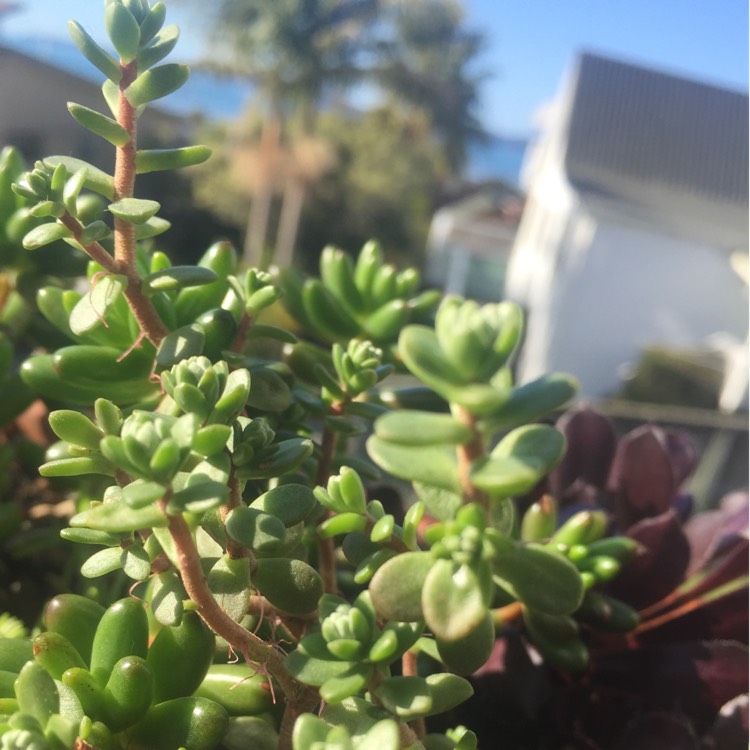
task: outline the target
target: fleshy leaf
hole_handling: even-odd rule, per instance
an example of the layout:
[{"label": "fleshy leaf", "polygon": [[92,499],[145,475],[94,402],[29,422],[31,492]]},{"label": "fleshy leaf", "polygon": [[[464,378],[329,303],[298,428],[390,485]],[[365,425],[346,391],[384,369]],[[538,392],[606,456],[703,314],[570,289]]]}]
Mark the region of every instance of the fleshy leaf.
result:
[{"label": "fleshy leaf", "polygon": [[60,239],[72,237],[72,233],[70,229],[57,222],[46,223],[34,228],[25,235],[23,239],[23,245],[26,250],[35,250],[56,241]]},{"label": "fleshy leaf", "polygon": [[294,651],[285,658],[285,666],[292,676],[308,685],[319,686],[328,680],[346,673],[353,666],[351,662],[331,660],[324,660],[308,656],[298,651]]},{"label": "fleshy leaf", "polygon": [[162,341],[157,352],[156,360],[159,367],[164,368],[170,367],[192,356],[201,355],[205,341],[205,334],[197,325],[186,325],[168,334]]},{"label": "fleshy leaf", "polygon": [[239,622],[247,613],[250,593],[250,576],[249,559],[245,557],[234,559],[226,555],[217,561],[207,576],[207,583],[214,597],[222,608],[235,622]]},{"label": "fleshy leaf", "polygon": [[454,445],[467,442],[472,439],[472,432],[470,428],[450,415],[433,413],[414,410],[398,410],[383,415],[375,423],[375,433],[380,439],[400,444],[411,445],[428,445],[445,444]]},{"label": "fleshy leaf", "polygon": [[137,510],[130,508],[122,503],[117,502],[100,505],[77,514],[71,518],[70,523],[71,527],[86,527],[112,533],[132,531],[152,527],[167,527],[167,519],[156,506],[151,505]]},{"label": "fleshy leaf", "polygon": [[322,699],[328,703],[335,704],[362,691],[366,686],[368,674],[368,668],[359,665],[354,667],[348,672],[326,680],[320,687],[320,695]]},{"label": "fleshy leaf", "polygon": [[487,416],[485,424],[488,431],[495,432],[515,425],[527,423],[544,417],[554,410],[562,407],[575,396],[578,389],[578,381],[570,375],[559,373],[551,373],[518,387],[512,388],[507,398],[497,409]]},{"label": "fleshy leaf", "polygon": [[174,291],[184,288],[205,285],[213,282],[218,279],[217,275],[210,269],[197,266],[174,266],[151,273],[142,279],[142,290],[145,294],[150,295],[165,291]]},{"label": "fleshy leaf", "polygon": [[160,208],[160,204],[156,201],[146,199],[128,198],[124,198],[113,203],[109,204],[108,208],[111,213],[118,218],[133,224],[143,224],[150,220],[157,213]]},{"label": "fleshy leaf", "polygon": [[317,503],[311,489],[304,485],[294,483],[281,485],[268,491],[252,502],[250,507],[269,513],[279,518],[284,524],[288,528],[302,522],[313,510]]},{"label": "fleshy leaf", "polygon": [[422,589],[426,578],[433,564],[432,556],[426,552],[417,551],[404,553],[390,559],[381,566],[371,580],[369,589],[373,604],[380,616],[388,620],[412,622],[422,620]]},{"label": "fleshy leaf", "polygon": [[385,708],[403,720],[409,721],[432,714],[433,700],[431,691],[425,679],[421,677],[410,676],[406,677],[391,677],[386,679],[373,691]]},{"label": "fleshy leaf", "polygon": [[119,83],[122,77],[122,71],[120,67],[119,62],[98,45],[88,33],[84,30],[80,24],[74,21],[69,21],[68,26],[71,37],[78,48],[86,58],[115,84]]},{"label": "fleshy leaf", "polygon": [[60,155],[45,157],[44,162],[48,167],[55,168],[60,164],[64,164],[70,174],[74,174],[81,169],[86,169],[84,187],[97,193],[111,200],[114,194],[114,182],[112,177],[98,168],[80,159],[73,157]]},{"label": "fleshy leaf", "polygon": [[125,90],[125,96],[133,107],[137,107],[156,99],[166,96],[181,87],[187,80],[189,76],[188,66],[171,63],[163,65],[146,71],[137,77]]},{"label": "fleshy leaf", "polygon": [[73,118],[86,129],[103,138],[113,145],[120,147],[130,142],[130,136],[125,128],[111,118],[85,106],[71,102],[68,102],[68,109]]},{"label": "fleshy leaf", "polygon": [[138,544],[134,544],[121,551],[121,565],[125,573],[131,578],[138,581],[145,580],[151,573],[151,564],[148,556],[142,545]]},{"label": "fleshy leaf", "polygon": [[196,145],[187,147],[172,149],[141,150],[136,153],[135,162],[137,175],[151,172],[189,167],[205,162],[211,156],[211,149],[205,146]]},{"label": "fleshy leaf", "polygon": [[399,478],[416,481],[458,493],[461,492],[455,451],[441,446],[408,446],[397,444],[372,436],[367,440],[367,449],[370,456],[377,465]]},{"label": "fleshy leaf", "polygon": [[286,535],[286,528],[280,519],[275,516],[255,508],[241,506],[231,510],[226,519],[226,530],[231,538],[260,555],[271,556],[280,552],[283,548]]},{"label": "fleshy leaf", "polygon": [[467,635],[481,623],[487,611],[479,580],[471,568],[467,565],[457,566],[449,560],[440,559],[436,561],[428,573],[422,591],[422,608],[427,625],[439,639],[446,641],[455,641]]},{"label": "fleshy leaf", "polygon": [[102,277],[92,286],[89,292],[82,297],[75,306],[70,315],[69,321],[71,329],[76,335],[83,335],[100,325],[106,316],[108,309],[115,304],[126,285],[126,280],[124,276],[110,274]]},{"label": "fleshy leaf", "polygon": [[150,602],[153,614],[157,621],[164,626],[178,625],[181,621],[182,615],[184,610],[183,601],[185,594],[178,575],[173,571],[165,571],[154,578],[153,591]]},{"label": "fleshy leaf", "polygon": [[552,615],[567,615],[576,610],[582,601],[584,591],[580,576],[576,568],[568,559],[557,553],[535,544],[519,546],[509,553],[501,555],[494,565],[494,574],[500,583],[528,607]]},{"label": "fleshy leaf", "polygon": [[87,578],[95,578],[109,573],[122,567],[121,559],[122,551],[119,546],[104,549],[95,553],[85,561],[81,568],[81,574]]},{"label": "fleshy leaf", "polygon": [[565,440],[561,433],[554,428],[544,425],[528,425],[516,429],[504,437],[492,452],[490,457],[476,462],[471,472],[471,482],[483,490],[505,496],[519,495],[529,491],[557,464],[565,451]]}]

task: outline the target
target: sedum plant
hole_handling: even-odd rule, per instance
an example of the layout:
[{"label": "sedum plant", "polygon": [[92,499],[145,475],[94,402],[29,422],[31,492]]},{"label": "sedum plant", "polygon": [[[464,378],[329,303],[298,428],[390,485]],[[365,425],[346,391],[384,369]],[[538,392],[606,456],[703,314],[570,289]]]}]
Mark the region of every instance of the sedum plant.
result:
[{"label": "sedum plant", "polygon": [[[145,105],[179,88],[189,76],[185,66],[162,62],[178,40],[162,2],[106,0],[105,25],[117,58],[99,46],[80,25],[71,21],[70,32],[81,53],[106,76],[102,90],[110,115],[70,103],[73,119],[115,148],[114,175],[70,156],[48,156],[17,180],[13,189],[35,221],[22,240],[30,253],[62,241],[88,259],[86,286],[72,289],[57,281],[39,288],[36,304],[62,343],[25,361],[19,374],[27,386],[56,405],[48,421],[57,438],[39,471],[46,477],[84,477],[99,495],[78,509],[61,536],[89,551],[80,572],[92,580],[118,572],[130,581],[120,598],[102,603],[69,591],[49,601],[33,638],[0,638],[0,740],[2,749],[195,750],[256,748],[307,750],[424,748],[474,750],[477,736],[467,727],[431,733],[424,719],[450,711],[473,693],[466,676],[484,664],[504,623],[521,621],[531,643],[548,663],[573,675],[586,671],[589,630],[626,631],[638,623],[635,611],[600,590],[639,549],[633,540],[609,536],[607,515],[585,510],[558,524],[556,502],[548,495],[521,513],[514,499],[532,491],[564,456],[566,439],[543,419],[574,397],[575,382],[557,374],[517,387],[510,364],[522,334],[522,313],[510,302],[486,306],[420,289],[419,274],[387,264],[376,243],[366,245],[355,260],[331,247],[321,255],[320,278],[239,268],[233,247],[218,241],[195,266],[175,266],[152,240],[169,227],[158,215],[160,204],[135,197],[137,174],[196,165],[210,156],[202,146],[151,151],[137,149],[137,121]],[[383,472],[411,484],[408,507],[401,514],[369,494],[367,486]],[[297,324],[278,327],[280,299]],[[410,385],[393,389],[384,381],[395,373]]]}]

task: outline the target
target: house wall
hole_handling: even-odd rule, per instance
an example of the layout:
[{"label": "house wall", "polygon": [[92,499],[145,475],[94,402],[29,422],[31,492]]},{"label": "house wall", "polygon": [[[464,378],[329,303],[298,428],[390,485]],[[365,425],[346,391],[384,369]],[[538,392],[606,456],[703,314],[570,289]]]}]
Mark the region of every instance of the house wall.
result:
[{"label": "house wall", "polygon": [[525,381],[552,370],[569,372],[580,378],[582,395],[590,397],[613,395],[630,365],[636,362],[643,347],[653,344],[687,347],[704,343],[707,336],[724,331],[740,342],[747,336],[747,288],[731,268],[727,251],[658,233],[651,228],[612,220],[579,203],[567,220],[552,269],[549,265],[528,302],[529,318],[526,341],[519,367],[519,379]]},{"label": "house wall", "polygon": [[[93,136],[73,120],[67,110],[67,102],[73,101],[106,114],[110,114],[98,85],[11,50],[0,49],[0,146],[15,145],[29,161],[53,154],[74,155],[110,172],[114,164],[113,148],[105,140]],[[139,121],[139,145],[144,148],[173,145],[184,140],[186,126],[177,118],[150,108]]]}]

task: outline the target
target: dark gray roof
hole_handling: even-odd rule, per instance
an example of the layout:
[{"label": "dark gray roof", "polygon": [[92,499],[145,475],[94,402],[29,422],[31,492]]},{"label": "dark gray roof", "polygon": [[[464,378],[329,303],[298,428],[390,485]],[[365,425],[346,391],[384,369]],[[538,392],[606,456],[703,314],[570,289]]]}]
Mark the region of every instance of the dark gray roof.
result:
[{"label": "dark gray roof", "polygon": [[654,187],[662,194],[669,193],[673,199],[681,195],[704,202],[745,207],[748,203],[748,95],[741,93],[587,53],[580,56],[574,79],[568,126],[568,141],[565,164],[568,176],[574,184],[605,195],[628,198],[637,203],[640,188],[649,188],[641,197],[647,201],[654,197]]}]

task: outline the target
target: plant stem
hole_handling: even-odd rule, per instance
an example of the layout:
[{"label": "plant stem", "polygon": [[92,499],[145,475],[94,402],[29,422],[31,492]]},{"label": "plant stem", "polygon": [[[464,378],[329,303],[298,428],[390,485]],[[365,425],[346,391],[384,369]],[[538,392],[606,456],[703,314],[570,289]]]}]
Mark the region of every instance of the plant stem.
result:
[{"label": "plant stem", "polygon": [[[137,244],[136,239],[136,228],[133,223],[114,217],[114,267],[105,264],[106,270],[124,275],[128,281],[124,294],[131,310],[146,338],[156,347],[169,332],[154,309],[149,298],[141,292],[141,280],[136,267]],[[125,145],[116,148],[114,183],[114,201],[133,197],[136,177],[135,161],[137,146],[137,118],[135,109],[125,97],[124,91],[137,77],[137,63],[134,61],[127,64],[121,64],[122,76],[120,83],[119,103],[117,121],[128,132],[129,140]],[[100,263],[104,260],[99,253],[99,257],[90,256]]]},{"label": "plant stem", "polygon": [[512,603],[497,609],[491,609],[490,612],[494,626],[496,630],[508,623],[518,619],[523,615],[523,605],[519,602],[514,602]]},{"label": "plant stem", "polygon": [[457,446],[457,451],[459,474],[459,479],[465,503],[476,502],[482,505],[485,509],[489,510],[489,496],[483,491],[475,487],[471,481],[470,474],[474,462],[486,455],[484,442],[476,426],[477,418],[472,414],[462,407],[455,407],[455,417],[472,430],[473,436],[469,442]]},{"label": "plant stem", "polygon": [[89,257],[100,265],[107,271],[114,274],[120,274],[120,268],[114,259],[106,249],[99,243],[95,242],[85,245],[80,242],[83,228],[79,221],[67,212],[60,217],[59,221],[73,233],[73,236],[79,243]]},{"label": "plant stem", "polygon": [[214,597],[207,585],[206,577],[201,567],[199,555],[189,528],[182,515],[171,515],[167,513],[167,501],[165,497],[158,503],[168,522],[168,529],[175,545],[176,555],[180,575],[187,594],[198,607],[198,613],[210,628],[228,643],[249,662],[254,662],[267,671],[278,683],[284,694],[286,705],[279,746],[280,750],[291,748],[291,730],[298,714],[315,707],[320,701],[317,690],[295,680],[284,667],[282,654],[275,650],[273,646],[247,630],[227,615]]},{"label": "plant stem", "polygon": [[[135,182],[135,158],[137,147],[137,119],[135,109],[126,98],[124,91],[137,77],[137,64],[135,60],[127,64],[121,64],[122,76],[119,86],[119,103],[117,121],[128,132],[129,140],[125,145],[116,147],[116,155],[114,177],[114,201],[133,197]],[[136,248],[135,225],[131,223],[115,217],[114,223],[115,245],[115,258],[122,267],[134,269],[136,261]]]},{"label": "plant stem", "polygon": [[[317,539],[318,556],[318,567],[324,586],[325,593],[338,594],[336,575],[335,550],[333,539],[329,538]],[[318,462],[315,484],[325,487],[331,474],[331,464],[335,451],[337,439],[337,434],[325,426],[321,442],[321,456]],[[343,404],[333,403],[329,408],[329,412],[333,415],[340,415],[343,411]],[[326,511],[325,518],[330,517],[330,513]]]}]

